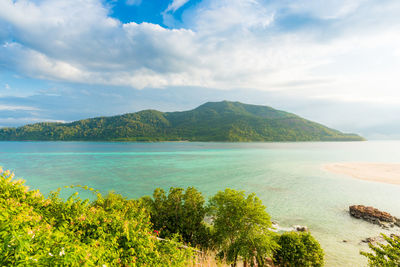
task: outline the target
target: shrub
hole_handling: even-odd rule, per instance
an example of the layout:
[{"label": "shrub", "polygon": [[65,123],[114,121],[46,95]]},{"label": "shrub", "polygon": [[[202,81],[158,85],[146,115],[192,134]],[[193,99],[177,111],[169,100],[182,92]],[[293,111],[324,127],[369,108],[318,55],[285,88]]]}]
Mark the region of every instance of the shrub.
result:
[{"label": "shrub", "polygon": [[282,266],[323,266],[324,262],[324,255],[323,251],[318,242],[310,233],[298,232],[286,232],[278,237],[278,241],[279,249],[275,252],[274,256],[275,262]]}]

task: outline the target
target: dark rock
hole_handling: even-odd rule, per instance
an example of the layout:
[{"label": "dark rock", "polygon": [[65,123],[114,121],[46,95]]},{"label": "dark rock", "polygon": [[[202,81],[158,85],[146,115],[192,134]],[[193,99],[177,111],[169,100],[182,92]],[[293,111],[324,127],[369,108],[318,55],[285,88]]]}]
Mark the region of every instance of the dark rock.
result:
[{"label": "dark rock", "polygon": [[294,231],[303,232],[309,231],[307,230],[309,229],[305,226],[296,225],[292,227],[296,230]]},{"label": "dark rock", "polygon": [[374,237],[369,237],[363,240],[362,241],[362,242],[367,243],[375,244],[379,242],[380,243],[385,241],[383,237],[381,236],[378,236]]},{"label": "dark rock", "polygon": [[354,205],[349,207],[349,209],[350,215],[356,218],[365,220],[371,223],[376,224],[384,228],[394,227],[391,225],[396,225],[400,227],[400,220],[393,216],[389,213],[382,211],[379,210],[375,208],[361,205]]},{"label": "dark rock", "polygon": [[395,221],[394,224],[399,227],[400,227],[400,219],[395,217]]}]

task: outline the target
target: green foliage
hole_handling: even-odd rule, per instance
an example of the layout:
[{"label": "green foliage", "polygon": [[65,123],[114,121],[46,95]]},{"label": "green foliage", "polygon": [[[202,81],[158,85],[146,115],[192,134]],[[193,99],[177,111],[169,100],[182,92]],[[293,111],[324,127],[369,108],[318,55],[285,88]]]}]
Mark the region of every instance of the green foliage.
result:
[{"label": "green foliage", "polygon": [[201,193],[192,187],[188,187],[185,192],[183,188],[174,188],[172,187],[169,192],[168,197],[163,189],[158,188],[154,191],[153,198],[147,197],[141,198],[142,201],[150,212],[151,220],[155,230],[159,231],[160,237],[167,238],[177,234],[181,235],[184,242],[189,243],[193,246],[199,246],[202,248],[207,248],[209,244],[209,228],[205,226],[204,219],[206,212],[204,205],[205,201]]},{"label": "green foliage", "polygon": [[236,102],[222,101],[224,102],[206,103],[193,110],[181,112],[162,112],[150,110],[110,117],[101,117],[77,121],[70,123],[38,123],[16,128],[0,128],[0,140],[82,140],[113,141],[175,141],[179,140],[200,141],[229,141],[234,142],[239,141],[243,142],[254,141],[359,141],[364,139],[356,134],[344,134],[338,131],[326,127],[320,124],[309,121],[293,114],[281,111],[265,106],[249,105]]},{"label": "green foliage", "polygon": [[[74,187],[92,191],[96,196],[95,201],[81,200],[76,192],[65,201],[59,197],[60,189],[45,197],[37,190],[29,190],[24,184],[24,180],[15,180],[11,171],[3,171],[0,167],[0,266],[54,266],[187,266],[193,263],[196,251],[191,246],[217,250],[217,256],[234,266],[241,260],[253,266],[267,266],[266,259],[274,257],[281,266],[323,266],[323,253],[317,241],[308,233],[285,233],[279,236],[268,229],[271,225],[270,218],[260,200],[253,194],[247,195],[242,191],[228,189],[219,192],[209,200],[209,205],[205,207],[205,200],[201,193],[194,188],[171,188],[168,195],[161,189],[156,189],[152,197],[144,197],[139,200],[129,200],[113,192],[105,196],[90,188],[78,185]],[[376,259],[372,253],[364,254],[379,266],[396,266],[389,263],[398,261],[399,239],[388,239],[389,246],[372,249],[377,253]],[[207,214],[211,222],[210,226],[204,222]],[[185,246],[176,240],[182,240],[190,246]]]},{"label": "green foliage", "polygon": [[38,191],[29,191],[22,180],[13,180],[13,174],[8,171],[0,172],[0,266],[15,266],[19,265],[28,266],[78,266],[82,265],[91,266],[112,266],[116,265],[125,266],[187,266],[192,258],[192,250],[173,240],[160,241],[152,230],[149,216],[136,201],[126,199],[119,195],[111,193],[105,197],[99,194],[94,202],[82,201],[76,193],[65,201],[59,197],[59,191],[51,193],[47,199]]},{"label": "green foliage", "polygon": [[323,260],[324,256],[323,250],[322,250],[318,241],[313,238],[310,233],[298,232],[286,232],[278,237],[278,241],[279,249],[275,252],[274,257],[275,261],[281,266],[299,267],[308,266],[323,266],[324,262]]},{"label": "green foliage", "polygon": [[260,266],[264,266],[264,259],[268,256],[270,256],[276,247],[272,234],[269,230],[271,226],[270,217],[259,199],[253,194],[246,196],[244,192],[230,189],[224,191],[220,191],[213,197],[209,200],[209,214],[212,218],[213,222],[213,233],[215,245],[219,251],[218,255],[222,258],[225,258],[228,263],[236,264],[239,256],[246,261],[253,262],[254,258]]},{"label": "green foliage", "polygon": [[368,258],[368,262],[369,266],[380,267],[393,267],[400,266],[400,237],[394,235],[391,237],[385,236],[387,235],[382,234],[383,237],[387,244],[380,244],[374,245],[369,242],[369,246],[372,252],[359,252]]}]

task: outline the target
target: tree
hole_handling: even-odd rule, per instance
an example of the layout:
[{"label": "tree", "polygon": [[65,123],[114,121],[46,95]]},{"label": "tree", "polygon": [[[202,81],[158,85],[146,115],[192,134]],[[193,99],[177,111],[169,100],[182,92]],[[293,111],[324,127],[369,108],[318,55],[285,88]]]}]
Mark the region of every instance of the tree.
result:
[{"label": "tree", "polygon": [[300,266],[323,266],[324,262],[324,254],[318,242],[310,233],[298,232],[286,232],[279,236],[278,241],[279,249],[275,252],[274,256],[275,262],[282,266],[291,266],[295,267]]},{"label": "tree", "polygon": [[368,262],[369,266],[384,267],[391,267],[400,266],[400,237],[395,235],[389,237],[383,234],[382,235],[387,243],[386,245],[381,243],[376,245],[369,243],[369,246],[373,253],[365,252],[359,252],[368,258]]},{"label": "tree", "polygon": [[254,193],[246,197],[244,192],[230,189],[225,189],[225,191],[220,191],[213,197],[209,200],[209,214],[212,218],[214,243],[219,251],[218,255],[234,266],[236,266],[239,256],[245,261],[249,261],[252,265],[254,258],[261,267],[265,257],[269,256],[275,248],[274,240],[271,237],[271,233],[268,228],[271,226],[270,217],[266,211],[260,199],[256,197]]},{"label": "tree", "polygon": [[170,237],[177,233],[181,235],[183,241],[195,246],[207,247],[209,242],[209,230],[204,221],[206,210],[204,205],[205,201],[201,193],[192,187],[188,187],[186,191],[182,188],[175,188],[171,187],[167,196],[164,190],[159,188],[156,189],[153,194],[153,199],[149,197],[142,198],[142,201],[150,212],[151,220],[156,230],[160,232],[160,237]]}]

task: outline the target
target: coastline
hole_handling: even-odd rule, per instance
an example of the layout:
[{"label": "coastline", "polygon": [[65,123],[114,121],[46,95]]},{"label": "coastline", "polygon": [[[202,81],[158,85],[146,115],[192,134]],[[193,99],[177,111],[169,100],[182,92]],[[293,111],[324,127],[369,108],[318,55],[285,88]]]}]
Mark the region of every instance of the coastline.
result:
[{"label": "coastline", "polygon": [[345,175],[349,176],[353,178],[368,181],[400,185],[400,163],[383,163],[361,162],[340,162],[336,163],[323,164],[323,170],[333,173]]}]

